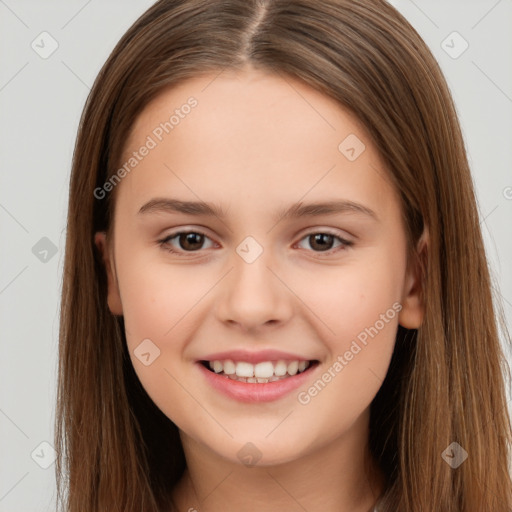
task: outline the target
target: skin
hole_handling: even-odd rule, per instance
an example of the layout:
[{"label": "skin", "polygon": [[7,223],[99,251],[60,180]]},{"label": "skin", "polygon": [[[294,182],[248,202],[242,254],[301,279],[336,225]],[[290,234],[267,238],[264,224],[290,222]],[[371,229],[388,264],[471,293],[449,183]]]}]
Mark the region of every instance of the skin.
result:
[{"label": "skin", "polygon": [[[204,512],[235,510],[274,512],[308,510],[367,512],[383,490],[383,476],[367,453],[369,407],[387,372],[399,323],[406,328],[418,328],[423,319],[417,265],[407,267],[406,240],[398,196],[364,127],[334,100],[292,78],[248,68],[240,72],[211,73],[190,79],[164,92],[151,102],[136,120],[126,144],[124,162],[171,113],[193,95],[199,103],[116,187],[113,240],[97,232],[95,242],[103,254],[109,280],[108,305],[114,315],[124,315],[129,352],[139,379],[158,407],[179,427],[188,468],[171,495],[180,510],[199,509]],[[209,387],[194,361],[212,352],[243,348],[251,350],[274,348],[321,361],[305,390],[346,352],[357,335],[374,324],[396,302],[403,307],[308,404],[300,404],[295,391],[273,402],[250,404],[238,402]],[[275,220],[276,212],[298,201],[305,203],[344,198],[370,207],[378,217],[352,212]],[[167,212],[137,213],[150,199],[167,197],[216,203],[226,209],[226,218]],[[337,147],[349,134],[355,134],[367,148],[352,162]],[[264,249],[252,264],[241,258],[235,249],[249,235]],[[148,337],[160,349],[160,355],[146,367],[133,352]],[[183,229],[205,234],[191,245],[177,237],[166,244],[184,256],[173,254],[157,241]],[[245,466],[236,453],[249,441],[262,453],[255,467]],[[354,243],[344,248],[337,239],[326,239],[324,252],[310,235],[328,232]]]}]

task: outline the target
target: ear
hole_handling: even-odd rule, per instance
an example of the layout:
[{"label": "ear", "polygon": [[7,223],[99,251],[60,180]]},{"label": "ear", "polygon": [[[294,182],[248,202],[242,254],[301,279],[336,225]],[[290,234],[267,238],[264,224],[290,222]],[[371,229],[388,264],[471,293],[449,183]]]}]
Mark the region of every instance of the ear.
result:
[{"label": "ear", "polygon": [[95,235],[95,244],[101,253],[107,274],[108,284],[108,290],[107,303],[112,314],[117,315],[122,315],[123,313],[121,299],[115,269],[113,254],[107,239],[105,232],[97,232]]},{"label": "ear", "polygon": [[411,264],[405,279],[402,294],[402,309],[399,314],[399,324],[408,329],[416,329],[420,327],[423,321],[424,315],[424,308],[421,269],[422,266],[426,266],[427,252],[429,241],[429,235],[426,226],[419,240],[416,249],[416,256]]}]

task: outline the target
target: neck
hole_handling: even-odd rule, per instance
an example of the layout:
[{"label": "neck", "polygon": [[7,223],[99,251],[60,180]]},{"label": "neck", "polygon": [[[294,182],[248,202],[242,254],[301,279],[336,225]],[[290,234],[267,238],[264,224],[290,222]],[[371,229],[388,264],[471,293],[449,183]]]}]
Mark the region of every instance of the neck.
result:
[{"label": "neck", "polygon": [[284,510],[321,510],[325,512],[371,512],[384,486],[383,475],[369,454],[367,443],[369,414],[368,410],[340,437],[311,448],[296,459],[274,465],[250,467],[227,459],[180,432],[187,462],[187,468],[172,492],[172,500],[178,512],[217,512],[240,509],[249,512],[280,512]]}]

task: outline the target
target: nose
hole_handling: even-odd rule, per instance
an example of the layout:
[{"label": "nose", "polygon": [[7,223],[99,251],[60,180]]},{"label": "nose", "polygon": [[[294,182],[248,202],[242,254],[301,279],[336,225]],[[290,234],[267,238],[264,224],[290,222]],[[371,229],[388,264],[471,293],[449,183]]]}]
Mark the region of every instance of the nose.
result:
[{"label": "nose", "polygon": [[265,251],[254,261],[249,263],[236,253],[233,258],[233,268],[223,280],[218,298],[216,310],[217,317],[221,322],[235,325],[243,331],[253,331],[269,326],[277,326],[285,323],[291,318],[293,307],[293,294],[279,270],[278,266],[265,255],[270,251]]}]

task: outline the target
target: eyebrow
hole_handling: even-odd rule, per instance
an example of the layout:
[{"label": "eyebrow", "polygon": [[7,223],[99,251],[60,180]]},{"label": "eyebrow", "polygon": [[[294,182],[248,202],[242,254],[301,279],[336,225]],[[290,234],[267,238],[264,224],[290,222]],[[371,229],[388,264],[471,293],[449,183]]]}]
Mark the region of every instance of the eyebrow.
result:
[{"label": "eyebrow", "polygon": [[[300,202],[293,204],[287,208],[279,210],[274,215],[274,221],[292,218],[312,217],[316,216],[337,214],[344,213],[351,213],[362,214],[370,217],[377,221],[379,220],[377,214],[370,208],[362,204],[348,200],[333,200],[331,201],[310,203],[304,204]],[[199,216],[214,216],[222,219],[226,219],[227,213],[221,206],[214,204],[201,201],[185,201],[172,198],[154,198],[143,205],[139,210],[138,214],[157,213],[163,212],[174,213],[180,213]]]}]

